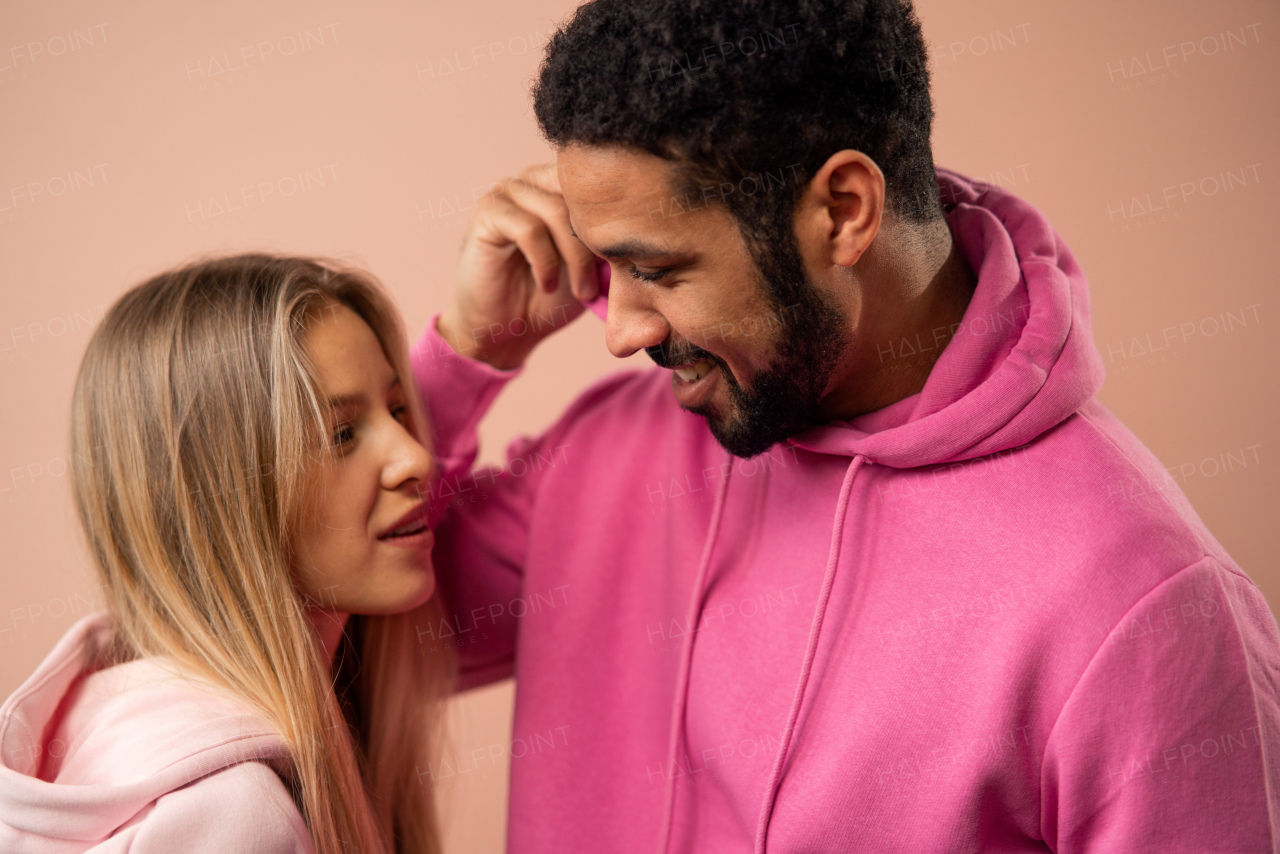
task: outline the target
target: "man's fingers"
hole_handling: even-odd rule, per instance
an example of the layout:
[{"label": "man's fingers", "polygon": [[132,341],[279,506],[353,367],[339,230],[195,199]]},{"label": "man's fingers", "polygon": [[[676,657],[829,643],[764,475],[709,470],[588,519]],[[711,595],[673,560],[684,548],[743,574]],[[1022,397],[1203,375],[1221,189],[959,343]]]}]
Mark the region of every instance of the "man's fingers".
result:
[{"label": "man's fingers", "polygon": [[580,300],[592,300],[598,293],[595,266],[595,257],[572,233],[567,207],[561,195],[537,187],[531,183],[525,193],[510,198],[514,203],[541,219],[550,231],[560,255],[569,272],[571,292]]},{"label": "man's fingers", "polygon": [[477,209],[481,220],[475,235],[496,248],[502,248],[514,243],[530,266],[535,280],[543,291],[554,292],[558,286],[560,268],[562,261],[556,242],[547,224],[539,215],[517,204],[504,194],[500,193],[486,199]]},{"label": "man's fingers", "polygon": [[554,161],[549,163],[531,166],[522,171],[520,179],[533,186],[545,191],[557,194],[561,193],[559,182],[559,173]]}]

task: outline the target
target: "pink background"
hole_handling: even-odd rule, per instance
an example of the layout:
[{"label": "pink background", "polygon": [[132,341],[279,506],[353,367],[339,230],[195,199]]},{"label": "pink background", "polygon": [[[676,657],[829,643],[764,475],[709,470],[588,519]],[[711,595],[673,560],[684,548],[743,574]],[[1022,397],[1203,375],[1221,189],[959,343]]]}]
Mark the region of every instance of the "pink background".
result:
[{"label": "pink background", "polygon": [[[527,93],[544,41],[573,6],[566,0],[478,0],[468,3],[224,2],[204,11],[173,3],[27,2],[0,8],[0,431],[0,690],[11,692],[73,621],[93,607],[93,581],[71,505],[66,472],[69,397],[76,367],[94,322],[127,286],[199,252],[256,248],[337,256],[370,268],[394,292],[414,333],[451,298],[453,269],[473,194],[549,154],[534,125]],[[924,2],[917,4],[933,54],[936,162],[1010,188],[1039,206],[1071,245],[1092,283],[1095,337],[1109,372],[1101,397],[1169,468],[1215,534],[1266,593],[1274,611],[1280,603],[1280,483],[1274,462],[1279,433],[1276,275],[1280,254],[1274,196],[1280,149],[1280,7],[1268,2]],[[533,356],[525,378],[505,392],[482,428],[486,457],[494,459],[514,433],[541,430],[592,378],[621,367],[603,348],[602,324],[588,315]],[[507,766],[497,759],[443,787],[449,852],[501,851]],[[455,704],[453,751],[506,754],[513,690],[509,682],[465,696]]]}]

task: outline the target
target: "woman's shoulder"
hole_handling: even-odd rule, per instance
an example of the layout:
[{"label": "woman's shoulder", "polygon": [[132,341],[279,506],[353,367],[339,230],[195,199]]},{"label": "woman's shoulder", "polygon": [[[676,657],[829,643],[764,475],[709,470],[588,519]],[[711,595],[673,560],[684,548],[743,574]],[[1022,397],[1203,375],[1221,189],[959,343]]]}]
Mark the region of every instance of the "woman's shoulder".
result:
[{"label": "woman's shoulder", "polygon": [[164,658],[147,657],[105,667],[85,668],[66,680],[57,714],[51,718],[52,735],[42,747],[45,754],[39,773],[42,779],[70,785],[121,784],[152,777],[169,778],[176,788],[204,774],[248,760],[279,764],[287,760],[288,752],[281,736],[261,715],[216,686]]},{"label": "woman's shoulder", "polygon": [[182,851],[191,854],[220,854],[229,851],[251,851],[260,854],[312,854],[313,848],[305,822],[281,779],[265,764],[250,761],[228,767],[159,798],[115,834],[111,841],[116,844],[127,842],[131,854]]},{"label": "woman's shoulder", "polygon": [[[109,625],[101,614],[78,623],[0,710],[0,827],[39,837],[107,838],[123,824],[160,838],[195,820],[191,811],[210,811],[206,821],[227,822],[226,833],[259,833],[291,839],[302,821],[276,771],[287,772],[289,751],[280,734],[260,715],[232,697],[162,659],[145,658],[103,667],[103,644],[110,640]],[[293,851],[301,848],[226,845],[218,850]],[[195,850],[185,844],[156,850]]]}]

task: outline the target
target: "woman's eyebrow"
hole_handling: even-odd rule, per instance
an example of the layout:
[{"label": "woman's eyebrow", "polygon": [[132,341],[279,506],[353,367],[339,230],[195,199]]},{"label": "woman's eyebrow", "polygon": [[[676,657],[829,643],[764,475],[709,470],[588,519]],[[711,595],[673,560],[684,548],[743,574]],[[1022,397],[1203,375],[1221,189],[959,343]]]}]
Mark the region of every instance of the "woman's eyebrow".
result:
[{"label": "woman's eyebrow", "polygon": [[364,400],[364,395],[360,393],[350,393],[328,398],[328,404],[330,408],[335,409],[347,408],[357,406]]},{"label": "woman's eyebrow", "polygon": [[[348,407],[356,407],[365,403],[368,396],[362,392],[351,392],[337,395],[327,398],[327,403],[330,408],[337,409]],[[386,393],[391,394],[401,387],[401,380],[398,375],[392,374],[386,384]]]}]

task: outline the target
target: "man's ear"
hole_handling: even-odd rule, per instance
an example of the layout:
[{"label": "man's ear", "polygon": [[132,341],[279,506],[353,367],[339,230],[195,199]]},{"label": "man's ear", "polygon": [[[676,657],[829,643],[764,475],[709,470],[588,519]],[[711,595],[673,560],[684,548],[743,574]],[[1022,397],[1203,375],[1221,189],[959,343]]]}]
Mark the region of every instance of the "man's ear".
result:
[{"label": "man's ear", "polygon": [[829,264],[851,267],[860,259],[878,232],[883,218],[885,194],[885,181],[882,171],[872,159],[857,150],[846,149],[833,154],[811,179],[798,201],[796,223],[797,237],[803,250]]}]

